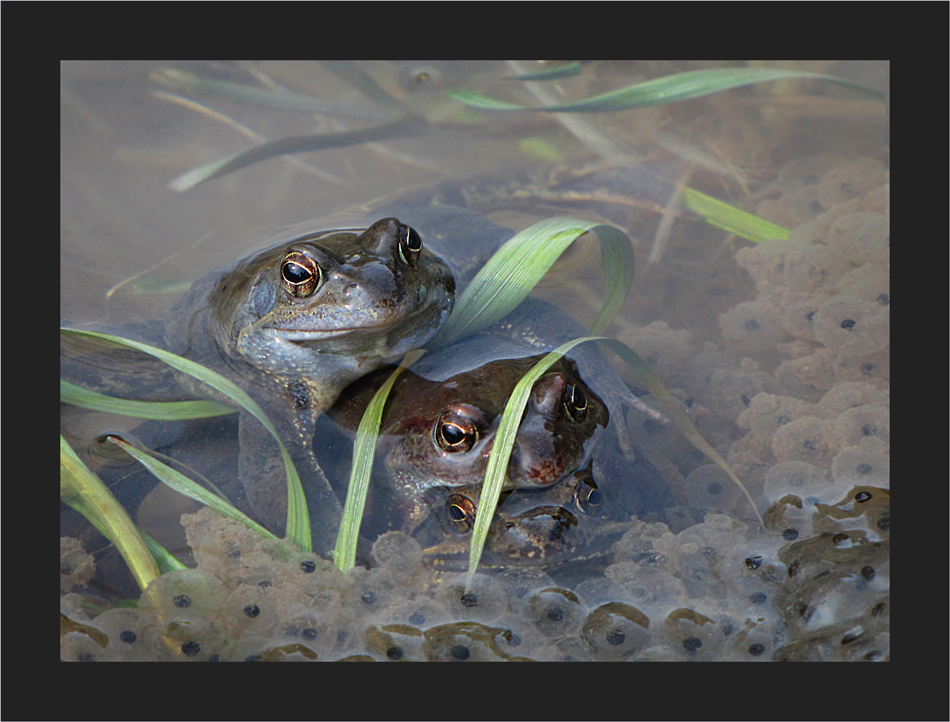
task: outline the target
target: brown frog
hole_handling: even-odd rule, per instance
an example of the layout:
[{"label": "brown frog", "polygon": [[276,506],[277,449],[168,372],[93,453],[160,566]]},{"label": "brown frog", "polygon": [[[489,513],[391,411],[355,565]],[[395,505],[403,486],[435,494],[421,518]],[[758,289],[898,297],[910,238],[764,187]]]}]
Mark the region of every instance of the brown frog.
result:
[{"label": "brown frog", "polygon": [[[374,483],[392,496],[396,504],[376,502],[374,516],[386,518],[378,527],[411,531],[428,513],[430,492],[436,488],[477,486],[482,483],[503,409],[515,385],[541,357],[501,359],[441,381],[431,381],[408,370],[396,381],[384,412],[377,449]],[[507,471],[506,488],[541,488],[549,486],[587,462],[593,440],[608,423],[608,411],[599,397],[580,379],[574,362],[563,357],[534,384],[517,435]],[[358,424],[366,404],[387,374],[380,372],[345,390],[329,416],[350,430]],[[451,356],[455,348],[439,353]]]}]

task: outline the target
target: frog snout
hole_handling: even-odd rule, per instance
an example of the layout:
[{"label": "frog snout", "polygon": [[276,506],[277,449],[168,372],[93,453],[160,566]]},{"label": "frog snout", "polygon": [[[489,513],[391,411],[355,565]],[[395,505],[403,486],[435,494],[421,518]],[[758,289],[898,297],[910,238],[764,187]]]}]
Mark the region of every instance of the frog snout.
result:
[{"label": "frog snout", "polygon": [[538,380],[532,389],[530,400],[531,408],[538,413],[547,416],[552,416],[557,412],[563,396],[566,384],[565,378],[560,374],[550,374]]}]

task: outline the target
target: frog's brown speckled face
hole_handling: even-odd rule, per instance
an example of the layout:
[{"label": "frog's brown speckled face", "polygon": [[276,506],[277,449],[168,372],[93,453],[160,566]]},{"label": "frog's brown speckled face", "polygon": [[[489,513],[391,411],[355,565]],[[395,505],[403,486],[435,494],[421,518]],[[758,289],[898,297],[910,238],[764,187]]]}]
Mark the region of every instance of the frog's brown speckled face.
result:
[{"label": "frog's brown speckled face", "polygon": [[[433,382],[406,374],[406,380],[394,390],[382,428],[384,460],[397,485],[404,487],[409,494],[420,494],[435,486],[459,486],[482,483],[505,403],[515,385],[540,357],[500,360],[441,382]],[[549,486],[574,470],[586,460],[590,440],[607,424],[608,412],[602,401],[580,378],[572,360],[562,359],[535,383],[517,434],[508,469],[506,488],[535,488]]]},{"label": "frog's brown speckled face", "polygon": [[334,385],[344,384],[387,361],[396,359],[409,350],[424,345],[446,320],[455,299],[454,279],[444,262],[424,248],[417,232],[392,217],[377,222],[363,232],[327,232],[310,235],[263,252],[239,264],[220,279],[208,298],[212,309],[211,331],[222,350],[277,378],[325,378]]}]

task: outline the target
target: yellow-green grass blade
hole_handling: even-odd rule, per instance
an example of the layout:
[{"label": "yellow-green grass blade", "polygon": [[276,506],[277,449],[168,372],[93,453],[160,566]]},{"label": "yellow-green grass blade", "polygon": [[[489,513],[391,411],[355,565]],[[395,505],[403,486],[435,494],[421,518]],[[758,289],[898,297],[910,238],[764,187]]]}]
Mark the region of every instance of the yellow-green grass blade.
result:
[{"label": "yellow-green grass blade", "polygon": [[682,190],[682,199],[687,208],[704,217],[709,224],[756,243],[774,239],[786,239],[791,235],[789,230],[741,210],[721,201],[685,186]]},{"label": "yellow-green grass blade", "polygon": [[84,408],[127,416],[159,420],[181,420],[211,417],[236,413],[238,409],[215,401],[203,400],[172,402],[150,402],[117,398],[88,390],[61,379],[61,402]]},{"label": "yellow-green grass blade", "polygon": [[505,480],[509,461],[519,426],[532,388],[537,381],[558,359],[580,343],[597,341],[612,349],[642,378],[657,401],[691,443],[715,463],[725,470],[746,496],[761,523],[762,519],[750,494],[726,462],[702,436],[649,367],[634,351],[620,341],[604,337],[588,336],[566,342],[540,360],[516,385],[508,401],[500,422],[490,454],[471,540],[469,572],[473,573],[477,568]]},{"label": "yellow-green grass blade", "polygon": [[117,548],[128,566],[138,586],[143,590],[160,572],[155,560],[125,510],[99,478],[87,469],[63,437],[61,435],[61,497],[67,504],[78,507],[85,516],[92,521]]},{"label": "yellow-green grass blade", "polygon": [[539,378],[570,349],[590,337],[583,337],[563,344],[540,360],[530,371],[523,376],[515,386],[510,396],[496,432],[485,475],[471,540],[469,573],[473,573],[477,568],[497,505],[500,494],[505,483],[509,461],[517,433],[531,390]]},{"label": "yellow-green grass blade", "polygon": [[[156,562],[160,574],[164,574],[170,571],[189,568],[181,562],[150,536],[136,526],[136,530],[143,543]],[[107,538],[109,532],[105,525],[97,518],[93,509],[79,496],[72,491],[65,484],[61,484],[61,500],[75,510],[81,514]]]},{"label": "yellow-green grass blade", "polygon": [[174,469],[155,458],[145,450],[129,443],[118,434],[108,435],[107,440],[116,445],[138,461],[159,480],[174,490],[211,508],[225,517],[241,523],[252,532],[265,539],[277,539],[275,535],[262,526],[252,520],[224,500]]},{"label": "yellow-green grass blade", "polygon": [[831,82],[871,94],[883,101],[883,94],[871,88],[840,77],[817,73],[775,68],[720,68],[691,71],[662,77],[571,103],[539,107],[524,106],[499,100],[467,91],[449,92],[449,97],[471,106],[489,110],[524,110],[548,112],[595,112],[616,111],[683,101],[752,84],[789,79],[811,79]]},{"label": "yellow-green grass blade", "polygon": [[520,232],[506,242],[481,269],[460,297],[450,318],[430,343],[432,347],[448,345],[498,321],[519,305],[568,246],[587,231],[594,231],[601,243],[603,260],[607,279],[607,299],[594,325],[595,332],[600,332],[609,325],[624,302],[632,284],[634,265],[632,246],[625,234],[613,227],[566,217],[556,217],[539,222]]},{"label": "yellow-green grass blade", "polygon": [[371,479],[375,448],[382,416],[386,401],[394,383],[406,367],[420,358],[423,352],[417,352],[408,353],[401,366],[394,371],[373,397],[360,422],[354,447],[350,480],[334,553],[334,563],[341,571],[345,572],[354,567],[360,526]]},{"label": "yellow-green grass blade", "polygon": [[286,449],[279,436],[276,429],[256,402],[235,384],[214,371],[194,362],[158,348],[136,341],[98,332],[63,328],[60,332],[66,335],[104,340],[122,346],[139,350],[156,357],[178,370],[200,380],[225,395],[254,416],[271,434],[278,443],[286,471],[288,495],[287,537],[301,550],[310,551],[312,547],[309,517],[305,497],[299,476]]}]

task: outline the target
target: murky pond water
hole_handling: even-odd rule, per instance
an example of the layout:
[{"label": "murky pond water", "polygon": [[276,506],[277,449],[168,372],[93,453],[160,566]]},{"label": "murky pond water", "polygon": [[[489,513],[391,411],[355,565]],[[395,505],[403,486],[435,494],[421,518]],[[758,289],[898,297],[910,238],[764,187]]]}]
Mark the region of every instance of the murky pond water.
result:
[{"label": "murky pond water", "polygon": [[[360,66],[378,85],[429,122],[425,135],[271,159],[179,193],[168,184],[192,168],[268,140],[362,128],[386,121],[358,116],[379,110],[341,69],[314,64],[69,63],[61,67],[61,315],[65,326],[115,327],[163,318],[194,280],[283,238],[323,229],[364,227],[401,193],[466,189],[468,204],[500,226],[518,230],[553,214],[605,221],[623,229],[633,242],[637,268],[633,291],[609,333],[634,348],[687,410],[695,426],[744,482],[766,524],[763,529],[741,491],[679,432],[637,412],[626,415],[632,447],[665,478],[663,508],[639,508],[616,538],[581,563],[489,567],[469,581],[449,564],[431,564],[419,539],[397,529],[360,548],[362,565],[344,576],[322,556],[258,538],[159,484],[129,460],[101,454],[93,440],[106,431],[128,432],[235,493],[239,454],[236,416],[192,422],[144,422],[64,406],[62,434],[147,532],[191,568],[164,574],[142,594],[113,546],[77,513],[64,505],[61,517],[62,659],[71,660],[141,659],[612,660],[885,660],[889,658],[889,157],[883,104],[836,86],[807,80],[755,86],[668,106],[582,116],[580,129],[543,114],[478,112],[444,96],[459,88],[528,105],[538,101],[501,76],[514,72],[504,64],[368,64]],[[793,231],[788,239],[755,244],[728,234],[680,208],[664,223],[663,210],[678,181]],[[597,248],[582,247],[558,263],[536,292],[588,326],[597,314],[603,273]],[[320,115],[185,93],[181,73],[334,99],[348,115]],[[557,98],[578,99],[699,65],[591,63],[577,76],[542,85]],[[553,198],[551,178],[619,164],[635,179],[606,199],[592,190]],[[885,88],[886,63],[796,65]],[[608,496],[623,486],[624,463],[596,464],[597,483]],[[626,154],[604,162],[603,143]],[[641,381],[616,366],[638,393]],[[135,610],[120,601],[141,598]]]}]

